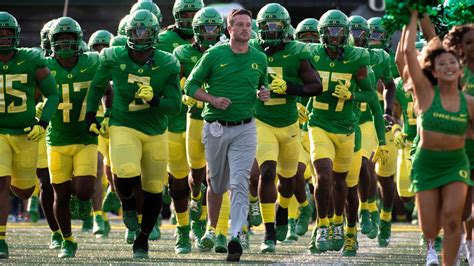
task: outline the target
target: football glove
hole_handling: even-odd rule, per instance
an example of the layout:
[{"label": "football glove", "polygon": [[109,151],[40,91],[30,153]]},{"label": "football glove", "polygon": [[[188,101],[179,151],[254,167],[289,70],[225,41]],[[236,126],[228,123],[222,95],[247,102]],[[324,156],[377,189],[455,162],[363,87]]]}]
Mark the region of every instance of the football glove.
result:
[{"label": "football glove", "polygon": [[341,99],[350,100],[352,97],[352,93],[349,91],[350,83],[349,81],[346,81],[346,84],[343,84],[341,80],[338,80],[338,85],[335,86],[335,90],[332,94],[333,96],[338,98]]},{"label": "football glove", "polygon": [[109,117],[105,117],[100,125],[100,129],[99,131],[101,136],[107,139],[109,138]]},{"label": "football glove", "polygon": [[303,124],[308,121],[308,116],[309,114],[305,106],[300,103],[297,103],[298,114],[298,118],[299,124]]},{"label": "football glove", "polygon": [[138,93],[138,97],[139,97],[146,101],[146,102],[150,102],[153,98],[154,94],[153,93],[153,89],[151,86],[147,85],[141,85],[139,88]]},{"label": "football glove", "polygon": [[406,140],[407,134],[403,133],[400,126],[397,124],[395,124],[391,129],[394,135],[394,142],[395,146],[399,149],[401,149],[405,148],[406,144]]},{"label": "football glove", "polygon": [[186,79],[187,78],[183,77],[180,79],[180,84],[182,91],[184,89],[186,81]]},{"label": "football glove", "polygon": [[43,121],[39,121],[31,127],[28,127],[24,129],[24,132],[27,132],[28,134],[27,136],[29,140],[33,140],[33,141],[37,142],[43,138],[46,132],[47,123]]},{"label": "football glove", "polygon": [[275,74],[271,74],[272,80],[273,78],[272,82],[269,86],[271,91],[277,94],[286,94],[287,86],[287,82]]},{"label": "football glove", "polygon": [[196,105],[197,101],[193,98],[187,95],[183,94],[182,99],[182,103],[188,106],[188,107],[192,107],[192,106]]},{"label": "football glove", "polygon": [[382,165],[385,165],[388,159],[388,149],[386,145],[378,145],[378,146],[373,157],[372,158],[372,162],[374,163],[378,162]]},{"label": "football glove", "polygon": [[86,115],[86,122],[88,127],[87,127],[89,131],[89,134],[93,136],[97,136],[102,133],[100,133],[100,125],[96,118],[96,113],[94,112],[87,112]]},{"label": "football glove", "polygon": [[35,116],[38,118],[40,118],[42,114],[44,103],[42,102],[38,102],[38,104],[36,106],[36,112]]}]

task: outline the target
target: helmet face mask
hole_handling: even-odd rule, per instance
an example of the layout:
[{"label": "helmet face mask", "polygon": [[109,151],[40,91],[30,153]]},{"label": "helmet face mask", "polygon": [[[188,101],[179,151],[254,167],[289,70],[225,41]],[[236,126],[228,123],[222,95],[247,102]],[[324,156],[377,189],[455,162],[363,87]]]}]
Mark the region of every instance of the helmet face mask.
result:
[{"label": "helmet face mask", "polygon": [[17,21],[14,16],[13,16],[7,12],[0,12],[0,52],[8,52],[13,50],[17,48],[19,44],[20,27]]},{"label": "helmet face mask", "polygon": [[175,20],[175,24],[176,28],[180,30],[184,33],[189,35],[193,35],[193,19],[195,15],[198,11],[204,7],[204,4],[202,0],[176,0],[173,6],[173,16]]},{"label": "helmet face mask", "polygon": [[328,48],[334,51],[344,47],[347,43],[349,38],[349,22],[347,16],[342,12],[338,10],[329,10],[321,16],[319,21],[318,28],[319,33],[321,42]]},{"label": "helmet face mask", "polygon": [[158,41],[159,25],[156,16],[150,12],[146,10],[138,10],[130,15],[130,16],[125,27],[127,39],[127,45],[130,49],[138,51],[144,51],[148,49],[154,48]]},{"label": "helmet face mask", "polygon": [[353,36],[354,40],[355,46],[360,47],[366,47],[368,42],[368,34],[370,33],[365,30],[361,29],[351,29],[351,35]]},{"label": "helmet face mask", "polygon": [[209,47],[217,43],[224,32],[224,21],[221,15],[216,9],[212,8],[203,8],[196,13],[193,19],[192,23],[192,27],[195,39],[198,44],[205,47]]},{"label": "helmet face mask", "polygon": [[329,46],[333,47],[337,47],[342,46],[346,44],[347,36],[347,30],[345,27],[339,26],[330,26],[323,28],[323,34],[321,35],[323,43]]},{"label": "helmet face mask", "polygon": [[69,58],[73,57],[77,55],[81,52],[80,46],[82,41],[83,33],[79,23],[73,19],[69,17],[62,17],[57,19],[56,19],[54,23],[52,24],[48,35],[51,42],[51,48],[54,56],[64,58]]},{"label": "helmet face mask", "polygon": [[258,30],[257,33],[259,42],[264,45],[275,46],[280,44],[287,40],[290,36],[289,35],[290,30],[291,22],[290,16],[288,12],[284,7],[279,4],[275,3],[270,3],[261,8],[258,14],[256,21]]},{"label": "helmet face mask", "polygon": [[318,27],[319,21],[313,18],[307,18],[303,20],[302,20],[297,26],[295,30],[294,36],[296,40],[307,43],[319,43],[320,41],[320,36],[318,31]]},{"label": "helmet face mask", "polygon": [[296,39],[299,41],[307,43],[319,43],[320,39],[320,37],[318,33],[316,32],[311,32],[307,31],[309,32],[301,32],[297,34],[296,35]]},{"label": "helmet face mask", "polygon": [[390,37],[388,33],[383,26],[382,19],[383,18],[378,17],[374,17],[368,20],[368,24],[370,29],[369,46],[371,48],[384,48],[382,49],[388,48],[387,46],[389,42]]}]

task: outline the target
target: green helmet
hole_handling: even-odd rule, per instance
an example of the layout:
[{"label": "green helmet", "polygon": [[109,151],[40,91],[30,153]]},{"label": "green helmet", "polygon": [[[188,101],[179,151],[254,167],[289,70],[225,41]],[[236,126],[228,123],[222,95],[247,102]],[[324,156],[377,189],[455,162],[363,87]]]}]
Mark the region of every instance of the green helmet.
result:
[{"label": "green helmet", "polygon": [[54,19],[49,21],[43,26],[43,27],[40,32],[40,46],[43,50],[46,56],[49,56],[51,53],[51,43],[48,36],[50,29],[51,25],[54,23]]},{"label": "green helmet", "polygon": [[327,47],[331,49],[336,49],[343,46],[347,44],[347,42],[349,35],[349,22],[347,17],[344,13],[339,10],[329,10],[322,15],[319,21],[318,27],[318,31],[320,35],[321,42]]},{"label": "green helmet", "polygon": [[96,45],[104,45],[109,46],[109,44],[112,38],[113,38],[113,34],[106,30],[98,30],[91,35],[88,42],[88,47],[89,45],[90,50],[95,50],[94,47]]},{"label": "green helmet", "polygon": [[270,3],[261,8],[258,13],[256,21],[258,28],[258,39],[260,43],[268,45],[278,45],[283,42],[285,38],[287,38],[291,22],[290,16],[288,12],[282,5],[275,3]]},{"label": "green helmet", "polygon": [[255,19],[252,19],[252,31],[257,32],[258,30],[258,28],[257,23]]},{"label": "green helmet", "polygon": [[367,21],[364,17],[356,15],[349,17],[350,27],[351,34],[354,40],[355,46],[362,47],[367,47],[370,31],[369,26]]},{"label": "green helmet", "polygon": [[151,12],[147,10],[142,9],[136,11],[130,15],[125,27],[127,39],[127,46],[133,50],[142,51],[152,48],[157,44],[158,40],[159,28],[159,24],[157,18]]},{"label": "green helmet", "polygon": [[371,48],[386,48],[388,41],[389,38],[388,33],[385,29],[382,24],[382,18],[378,17],[374,17],[368,20],[368,24],[370,29],[369,46]]},{"label": "green helmet", "polygon": [[220,37],[224,32],[224,20],[221,14],[214,8],[210,7],[206,7],[198,11],[194,16],[192,24],[195,39],[198,44],[208,47],[214,45],[218,42]]},{"label": "green helmet", "polygon": [[[186,34],[191,35],[193,34],[193,30],[192,25],[194,14],[205,6],[202,0],[176,0],[173,6],[173,10],[172,11],[175,22],[176,27],[182,31]],[[191,14],[183,15],[187,13]]]},{"label": "green helmet", "polygon": [[109,44],[110,47],[122,46],[126,46],[127,42],[127,37],[119,35],[118,36],[114,36],[111,40]]},{"label": "green helmet", "polygon": [[120,21],[118,26],[117,35],[122,36],[126,36],[126,34],[125,27],[127,22],[130,15],[128,13],[127,15],[123,17]]},{"label": "green helmet", "polygon": [[294,38],[296,40],[307,43],[319,43],[319,35],[318,30],[317,28],[319,23],[317,19],[311,18],[306,18],[299,23],[295,29]]},{"label": "green helmet", "polygon": [[14,32],[12,32],[12,36],[0,36],[0,39],[7,39],[11,42],[7,45],[1,45],[0,47],[0,51],[10,51],[18,47],[20,39],[19,36],[21,29],[15,17],[9,13],[8,12],[0,11],[0,29],[10,29]]},{"label": "green helmet", "polygon": [[137,10],[144,9],[149,11],[156,16],[160,25],[161,25],[163,17],[162,16],[160,8],[154,3],[150,1],[148,2],[143,1],[139,1],[132,6],[129,13],[131,14]]},{"label": "green helmet", "polygon": [[[53,54],[60,57],[67,58],[75,56],[81,52],[81,42],[83,38],[83,32],[79,23],[75,20],[69,17],[60,17],[54,21],[54,22],[51,26],[48,36],[51,42],[51,46]],[[58,40],[58,36],[65,33],[70,33],[75,34],[74,40]]]}]

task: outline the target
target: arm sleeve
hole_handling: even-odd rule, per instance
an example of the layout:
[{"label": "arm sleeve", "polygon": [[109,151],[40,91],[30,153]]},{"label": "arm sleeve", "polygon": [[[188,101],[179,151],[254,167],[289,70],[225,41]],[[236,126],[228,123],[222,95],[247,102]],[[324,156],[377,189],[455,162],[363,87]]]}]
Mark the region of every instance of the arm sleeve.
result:
[{"label": "arm sleeve", "polygon": [[262,76],[260,78],[259,85],[259,89],[261,85],[267,88],[268,88],[268,64],[265,55],[265,60],[262,61],[264,62],[263,64],[264,68],[262,74]]},{"label": "arm sleeve", "polygon": [[107,66],[106,59],[106,53],[107,49],[103,49],[100,55],[99,65],[92,81],[87,97],[87,112],[97,112],[99,105],[111,78],[110,71]]},{"label": "arm sleeve", "polygon": [[59,95],[56,89],[56,83],[54,79],[50,73],[49,75],[39,82],[39,88],[42,94],[47,98],[45,102],[40,120],[42,120],[46,122],[49,122],[54,113],[56,112],[59,101]]},{"label": "arm sleeve", "polygon": [[210,61],[210,57],[207,51],[198,61],[193,69],[190,74],[186,82],[184,90],[187,95],[193,97],[196,92],[202,85],[206,80],[210,72],[210,68],[212,65]]},{"label": "arm sleeve", "polygon": [[386,144],[385,133],[385,124],[381,107],[378,101],[377,93],[375,91],[371,91],[372,97],[370,97],[369,101],[367,101],[371,109],[372,113],[377,136],[379,143],[379,145],[384,145]]},{"label": "arm sleeve", "polygon": [[161,98],[157,107],[160,112],[164,114],[176,114],[180,112],[181,104],[181,98],[182,94],[179,83],[179,66],[177,71],[169,76],[166,82],[165,86],[163,90],[163,97]]}]

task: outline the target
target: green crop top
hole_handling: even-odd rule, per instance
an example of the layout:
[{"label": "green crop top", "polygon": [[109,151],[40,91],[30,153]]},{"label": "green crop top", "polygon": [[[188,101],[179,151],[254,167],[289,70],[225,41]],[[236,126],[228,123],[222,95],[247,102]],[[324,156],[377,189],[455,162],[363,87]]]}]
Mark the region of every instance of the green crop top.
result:
[{"label": "green crop top", "polygon": [[444,109],[442,105],[441,100],[439,89],[436,85],[434,88],[435,92],[434,98],[430,108],[425,112],[421,113],[421,125],[422,129],[434,132],[444,133],[450,135],[464,135],[468,127],[468,123],[469,117],[466,100],[464,94],[460,91],[460,107],[458,112],[449,112]]}]

